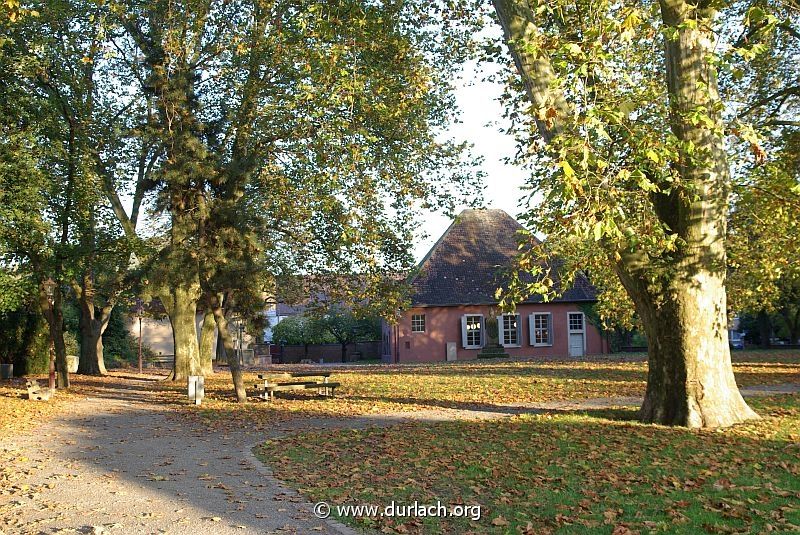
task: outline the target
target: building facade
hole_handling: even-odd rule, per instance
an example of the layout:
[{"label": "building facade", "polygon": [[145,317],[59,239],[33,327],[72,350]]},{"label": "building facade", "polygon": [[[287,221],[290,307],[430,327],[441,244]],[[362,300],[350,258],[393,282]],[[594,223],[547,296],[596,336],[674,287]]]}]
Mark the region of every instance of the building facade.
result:
[{"label": "building facade", "polygon": [[504,270],[509,267],[518,250],[518,231],[522,230],[521,225],[502,210],[466,210],[460,214],[420,264],[418,273],[411,282],[412,290],[411,307],[403,311],[397,324],[383,326],[383,361],[391,363],[401,363],[470,360],[479,358],[487,346],[496,343],[502,347],[502,352],[514,357],[576,357],[608,353],[608,344],[597,328],[588,321],[585,311],[596,299],[596,292],[585,277],[580,277],[554,301],[544,302],[537,295],[519,304],[513,314],[503,314],[497,307],[496,291],[502,284]]}]

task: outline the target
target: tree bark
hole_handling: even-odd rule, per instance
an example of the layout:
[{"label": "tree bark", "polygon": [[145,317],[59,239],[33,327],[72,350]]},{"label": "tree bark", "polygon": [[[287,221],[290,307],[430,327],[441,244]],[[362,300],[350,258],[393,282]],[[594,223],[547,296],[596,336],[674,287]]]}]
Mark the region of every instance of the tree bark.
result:
[{"label": "tree bark", "polygon": [[102,338],[102,333],[99,322],[93,320],[89,323],[81,319],[80,322],[81,343],[79,361],[78,373],[88,375],[106,375],[107,371],[104,364],[104,350]]},{"label": "tree bark", "polygon": [[50,336],[54,346],[57,387],[63,389],[68,389],[70,385],[69,375],[67,365],[63,326],[62,295],[61,288],[57,285],[54,290],[53,295],[53,303],[51,306],[46,295],[43,286],[40,290],[39,301],[41,310],[48,323]]},{"label": "tree bark", "polygon": [[215,296],[211,301],[211,310],[216,321],[218,331],[218,335],[222,341],[225,349],[227,360],[231,373],[234,388],[234,392],[239,403],[243,403],[247,402],[247,394],[244,384],[243,377],[235,347],[234,341],[228,329],[228,322],[221,305],[221,299]]},{"label": "tree bark", "polygon": [[757,416],[745,403],[735,382],[730,358],[725,304],[724,279],[703,274],[696,274],[694,269],[665,282],[666,286],[655,292],[648,285],[651,281],[631,275],[631,262],[628,258],[627,268],[619,268],[620,277],[633,300],[643,323],[648,340],[648,374],[646,394],[639,416],[644,422],[691,427],[725,427]]},{"label": "tree bark", "polygon": [[[541,51],[530,53],[526,44],[536,41],[539,37],[539,32],[534,20],[534,14],[526,1],[514,0],[493,0],[499,21],[504,31],[504,37],[525,87],[527,96],[534,108],[536,125],[539,133],[547,143],[552,143],[564,131],[567,119],[571,114],[570,106],[559,89],[556,76],[548,57]],[[548,110],[555,110],[555,115],[550,121],[542,120],[541,115]]]},{"label": "tree bark", "polygon": [[171,289],[169,298],[163,300],[169,302],[169,305],[165,304],[172,328],[174,347],[174,362],[172,374],[170,378],[175,381],[188,381],[188,377],[194,375],[202,375],[196,320],[198,292],[196,287],[182,284]]},{"label": "tree bark", "polygon": [[95,293],[90,274],[85,274],[81,285],[73,284],[80,307],[79,327],[81,338],[78,373],[89,375],[106,375],[107,371],[104,362],[104,349],[102,336],[108,324],[113,307],[113,303],[109,303],[101,309],[96,308],[94,297]]},{"label": "tree bark", "polygon": [[216,352],[215,337],[216,324],[213,311],[207,310],[205,314],[200,333],[200,340],[199,345],[201,373],[205,376],[214,374],[213,365],[213,359]]},{"label": "tree bark", "polygon": [[[647,392],[640,413],[643,421],[694,427],[714,427],[731,425],[757,416],[744,402],[734,380],[727,337],[726,295],[725,291],[728,166],[722,139],[722,125],[717,112],[719,101],[715,68],[708,59],[714,56],[714,35],[698,17],[713,21],[714,13],[708,8],[698,9],[681,0],[660,0],[663,23],[675,31],[677,37],[665,39],[666,78],[670,102],[670,127],[684,147],[691,145],[694,151],[683,150],[674,165],[686,187],[686,191],[652,195],[651,199],[656,216],[680,238],[679,251],[666,253],[655,262],[638,251],[620,250],[622,259],[616,266],[619,277],[635,304],[644,325],[649,345],[649,366]],[[551,63],[543,51],[532,45],[539,37],[534,14],[526,2],[515,0],[493,0],[508,45],[535,111],[545,108],[554,116],[551,122],[536,120],[540,133],[548,143],[556,142],[560,135],[571,131],[570,119],[572,112],[561,91]],[[688,119],[697,112],[707,114],[713,124]]]},{"label": "tree bark", "polygon": [[223,361],[227,361],[227,356],[222,337],[218,335],[216,341],[216,358],[219,362]]}]

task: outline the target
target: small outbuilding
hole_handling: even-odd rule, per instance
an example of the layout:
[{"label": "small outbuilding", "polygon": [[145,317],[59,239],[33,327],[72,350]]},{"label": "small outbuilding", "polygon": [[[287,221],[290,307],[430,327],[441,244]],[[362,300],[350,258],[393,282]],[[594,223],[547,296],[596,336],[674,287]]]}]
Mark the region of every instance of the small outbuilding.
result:
[{"label": "small outbuilding", "polygon": [[420,264],[418,272],[412,281],[411,307],[402,312],[399,322],[395,325],[383,324],[383,361],[392,363],[432,362],[450,360],[471,360],[487,354],[487,346],[499,345],[498,353],[518,357],[576,357],[608,353],[608,344],[597,328],[587,321],[585,309],[596,301],[596,291],[585,277],[577,277],[575,283],[557,299],[545,302],[537,295],[517,305],[514,314],[502,314],[497,308],[496,289],[502,284],[502,272],[509,267],[518,250],[518,232],[523,226],[501,209],[470,209],[462,212],[440,238]]}]

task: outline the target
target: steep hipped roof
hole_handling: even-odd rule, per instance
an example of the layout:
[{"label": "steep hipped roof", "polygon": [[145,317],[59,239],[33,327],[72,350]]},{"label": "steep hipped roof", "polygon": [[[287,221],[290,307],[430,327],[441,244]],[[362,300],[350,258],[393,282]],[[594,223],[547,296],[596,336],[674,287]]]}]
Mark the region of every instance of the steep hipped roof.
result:
[{"label": "steep hipped roof", "polygon": [[[462,212],[440,238],[420,264],[420,272],[412,281],[412,306],[446,306],[470,304],[496,304],[495,291],[502,282],[502,270],[508,268],[517,251],[518,239],[517,232],[523,228],[516,220],[501,209],[470,209]],[[574,286],[566,291],[556,302],[588,302],[596,300],[596,291],[584,277],[579,277]],[[542,298],[535,296],[525,302],[540,302]]]}]

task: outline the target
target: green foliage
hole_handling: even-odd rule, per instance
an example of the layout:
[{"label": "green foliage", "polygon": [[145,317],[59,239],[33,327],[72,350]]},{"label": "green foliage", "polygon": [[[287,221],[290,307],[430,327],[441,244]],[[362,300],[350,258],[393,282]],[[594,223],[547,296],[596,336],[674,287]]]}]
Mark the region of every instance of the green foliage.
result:
[{"label": "green foliage", "polygon": [[[115,2],[107,22],[126,37],[118,57],[110,60],[122,74],[133,66],[143,95],[152,95],[153,113],[145,135],[153,137],[154,181],[150,184],[158,213],[171,214],[170,234],[149,278],[155,294],[179,282],[189,286],[200,283],[205,293],[233,292],[237,313],[245,316],[263,308],[262,292],[274,292],[277,279],[302,273],[309,285],[306,296],[321,288],[350,303],[367,303],[389,315],[402,300],[402,281],[393,276],[414,264],[409,249],[419,207],[451,209],[462,196],[473,202],[479,192],[473,164],[462,144],[440,135],[455,114],[450,82],[461,61],[472,51],[470,34],[478,22],[470,13],[473,2],[374,4],[345,0],[334,2],[224,2],[209,0],[194,3],[191,9],[168,9],[158,3]],[[358,273],[352,280],[335,278]]]},{"label": "green foliage", "polygon": [[323,310],[311,311],[284,319],[272,329],[272,338],[277,343],[282,342],[288,344],[323,344],[337,342],[341,344],[349,344],[353,342],[367,342],[381,339],[381,320],[378,316],[357,317],[350,309],[340,306],[330,306]]},{"label": "green foliage", "polygon": [[16,310],[0,312],[0,362],[14,364],[14,371],[16,376],[47,372],[49,364],[49,330],[46,323],[37,312],[26,308],[21,308]]},{"label": "green foliage", "polygon": [[359,316],[352,309],[339,305],[330,305],[317,320],[324,331],[328,333],[340,344],[347,344],[356,341],[364,341],[379,340],[381,336],[381,319],[374,316]]},{"label": "green foliage", "polygon": [[[532,169],[526,201],[531,207],[523,218],[536,235],[547,235],[546,244],[539,243],[532,234],[524,236],[525,249],[518,268],[545,277],[534,285],[519,277],[505,300],[513,302],[532,292],[552,297],[579,271],[588,271],[601,292],[598,313],[606,324],[630,327],[638,322],[630,298],[617,277],[623,264],[641,275],[653,289],[674,274],[675,260],[687,250],[685,224],[678,219],[682,209],[704,196],[686,170],[711,165],[716,156],[695,142],[678,136],[677,121],[717,136],[726,132],[725,147],[733,176],[714,195],[721,202],[732,189],[728,242],[730,307],[737,309],[762,305],[776,299],[775,280],[800,265],[796,236],[800,203],[797,162],[798,62],[800,19],[795,8],[780,2],[710,4],[696,13],[696,18],[673,24],[667,4],[585,0],[580,2],[497,2],[529,22],[510,36],[510,44],[541,63],[534,82],[547,86],[540,99],[530,103],[518,73],[509,73],[510,84],[505,95],[506,113],[520,148],[514,161]],[[693,88],[695,101],[678,117],[671,114],[670,102],[675,102],[675,80],[665,85],[664,58],[660,52],[682,32],[712,30],[717,45],[702,66],[719,76],[719,94],[713,83]],[[557,270],[542,267],[538,259],[556,256],[564,260]],[[514,69],[495,44],[487,48],[489,56]]]},{"label": "green foliage", "polygon": [[109,367],[117,367],[138,362],[138,339],[129,333],[125,325],[123,311],[123,306],[113,308],[106,330],[103,334],[104,356]]},{"label": "green foliage", "polygon": [[322,311],[311,311],[284,319],[273,328],[273,339],[276,343],[281,342],[288,344],[303,344],[334,343],[347,344],[357,341],[372,341],[379,340],[381,336],[381,319],[375,316],[361,317],[355,316],[351,310],[340,306],[332,306]]},{"label": "green foliage", "polygon": [[328,333],[324,331],[319,321],[314,318],[303,315],[296,315],[285,318],[281,321],[272,329],[274,342],[292,345],[301,345],[323,343],[330,343],[336,341]]},{"label": "green foliage", "polygon": [[800,132],[783,131],[770,142],[772,149],[767,161],[759,165],[749,165],[741,177],[741,182],[734,185],[734,202],[728,239],[729,265],[729,304],[733,310],[744,310],[756,312],[761,309],[774,310],[781,307],[784,296],[791,291],[792,281],[800,279],[800,249],[795,238],[800,232],[800,221],[797,216],[800,206],[800,194],[797,190],[800,179]]}]

